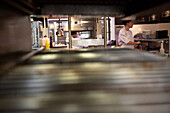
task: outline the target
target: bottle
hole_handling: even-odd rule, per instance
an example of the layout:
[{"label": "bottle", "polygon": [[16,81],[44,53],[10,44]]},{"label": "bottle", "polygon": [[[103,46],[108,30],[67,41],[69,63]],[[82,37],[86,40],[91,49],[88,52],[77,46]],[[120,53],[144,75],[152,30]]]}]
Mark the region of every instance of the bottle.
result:
[{"label": "bottle", "polygon": [[50,48],[50,44],[48,38],[46,39],[45,50],[49,50]]},{"label": "bottle", "polygon": [[160,52],[161,55],[164,55],[164,50],[163,45],[163,41],[161,41],[161,45]]}]

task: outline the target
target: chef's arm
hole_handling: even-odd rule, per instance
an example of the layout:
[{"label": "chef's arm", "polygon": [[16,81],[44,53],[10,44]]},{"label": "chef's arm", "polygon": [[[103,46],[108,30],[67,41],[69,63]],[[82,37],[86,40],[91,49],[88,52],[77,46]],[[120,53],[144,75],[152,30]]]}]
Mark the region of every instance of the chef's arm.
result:
[{"label": "chef's arm", "polygon": [[128,45],[139,45],[140,43],[140,41],[136,42],[129,41],[127,44]]}]

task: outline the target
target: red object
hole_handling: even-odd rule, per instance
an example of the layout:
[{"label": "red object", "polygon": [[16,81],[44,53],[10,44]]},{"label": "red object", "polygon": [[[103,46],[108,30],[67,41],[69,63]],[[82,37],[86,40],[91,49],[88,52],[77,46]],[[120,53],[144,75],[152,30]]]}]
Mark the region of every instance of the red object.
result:
[{"label": "red object", "polygon": [[44,38],[48,37],[46,36],[45,34]]}]

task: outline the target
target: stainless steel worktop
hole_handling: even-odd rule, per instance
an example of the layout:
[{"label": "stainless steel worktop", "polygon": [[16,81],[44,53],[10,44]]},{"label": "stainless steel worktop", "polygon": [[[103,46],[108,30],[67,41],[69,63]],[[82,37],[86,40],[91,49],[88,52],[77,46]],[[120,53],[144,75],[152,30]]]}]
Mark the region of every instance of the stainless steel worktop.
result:
[{"label": "stainless steel worktop", "polygon": [[100,45],[104,45],[104,39],[86,39],[76,38],[72,40],[72,46],[84,46],[97,45],[95,46]]},{"label": "stainless steel worktop", "polygon": [[164,38],[160,39],[133,39],[136,41],[166,41],[170,39],[168,38]]},{"label": "stainless steel worktop", "polygon": [[34,56],[11,70],[3,76],[1,76],[0,83],[0,113],[170,113],[170,62],[167,58],[144,52],[128,49],[116,48],[114,49],[90,49],[68,50],[56,50],[44,51]]}]

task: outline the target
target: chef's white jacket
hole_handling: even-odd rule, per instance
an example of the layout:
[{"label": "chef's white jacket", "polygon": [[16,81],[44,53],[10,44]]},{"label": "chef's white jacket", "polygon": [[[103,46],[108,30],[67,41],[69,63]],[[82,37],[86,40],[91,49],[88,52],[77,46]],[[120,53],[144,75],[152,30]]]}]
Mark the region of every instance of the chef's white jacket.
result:
[{"label": "chef's white jacket", "polygon": [[134,40],[133,35],[131,30],[129,30],[127,31],[124,26],[119,32],[119,37],[118,41],[119,45],[120,46],[124,48],[129,48],[134,49],[134,45],[127,45],[127,43],[131,41],[134,42]]}]

